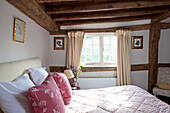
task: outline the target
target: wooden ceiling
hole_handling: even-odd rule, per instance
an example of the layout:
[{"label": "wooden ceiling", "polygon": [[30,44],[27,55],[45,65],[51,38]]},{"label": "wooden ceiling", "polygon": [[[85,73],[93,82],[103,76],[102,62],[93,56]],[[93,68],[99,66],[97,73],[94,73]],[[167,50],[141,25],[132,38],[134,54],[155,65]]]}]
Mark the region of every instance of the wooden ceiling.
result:
[{"label": "wooden ceiling", "polygon": [[[91,24],[98,23],[123,22],[139,20],[147,19],[158,18],[157,19],[156,21],[161,21],[161,20],[170,16],[170,0],[14,0],[6,0],[22,11],[34,20],[41,26],[43,27],[50,32],[60,32],[60,26],[67,25],[74,25]],[[158,15],[163,15],[159,18],[156,17],[160,17]]]}]

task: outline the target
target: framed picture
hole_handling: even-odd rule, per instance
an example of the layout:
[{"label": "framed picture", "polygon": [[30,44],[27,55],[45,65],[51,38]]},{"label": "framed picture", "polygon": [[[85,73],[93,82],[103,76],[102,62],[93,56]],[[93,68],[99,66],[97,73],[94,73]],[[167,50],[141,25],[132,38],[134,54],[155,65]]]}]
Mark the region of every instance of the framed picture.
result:
[{"label": "framed picture", "polygon": [[132,36],[132,49],[143,49],[143,36]]},{"label": "framed picture", "polygon": [[14,22],[14,30],[13,34],[14,32],[13,37],[13,41],[18,42],[24,43],[25,37],[25,35],[26,23],[22,20],[16,17],[13,19],[15,19]]},{"label": "framed picture", "polygon": [[54,50],[64,50],[65,46],[64,48],[65,44],[64,38],[65,39],[66,38],[62,37],[54,37]]}]

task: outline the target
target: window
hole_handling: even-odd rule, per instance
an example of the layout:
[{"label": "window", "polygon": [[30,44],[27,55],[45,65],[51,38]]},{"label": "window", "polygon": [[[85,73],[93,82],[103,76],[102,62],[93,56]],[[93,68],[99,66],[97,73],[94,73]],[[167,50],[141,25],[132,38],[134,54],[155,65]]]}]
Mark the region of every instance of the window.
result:
[{"label": "window", "polygon": [[108,65],[116,66],[117,58],[117,36],[114,35],[114,33],[87,33],[84,38],[82,54],[81,59],[81,65],[85,66],[86,65],[95,65],[99,66]]}]

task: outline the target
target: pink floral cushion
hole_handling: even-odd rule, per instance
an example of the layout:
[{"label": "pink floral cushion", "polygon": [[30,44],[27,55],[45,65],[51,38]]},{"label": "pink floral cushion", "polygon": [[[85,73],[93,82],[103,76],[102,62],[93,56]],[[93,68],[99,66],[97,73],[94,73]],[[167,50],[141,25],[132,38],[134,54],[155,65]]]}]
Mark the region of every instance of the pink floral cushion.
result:
[{"label": "pink floral cushion", "polygon": [[29,96],[30,106],[32,113],[65,113],[65,106],[61,95],[59,89],[52,76],[48,75],[48,76],[43,83],[39,86],[35,86],[29,89]]},{"label": "pink floral cushion", "polygon": [[66,106],[67,105],[70,103],[71,99],[72,95],[71,97],[72,93],[72,92],[70,84],[65,74],[63,73],[57,73],[55,72],[53,77],[60,90],[60,92],[63,98],[63,100]]}]

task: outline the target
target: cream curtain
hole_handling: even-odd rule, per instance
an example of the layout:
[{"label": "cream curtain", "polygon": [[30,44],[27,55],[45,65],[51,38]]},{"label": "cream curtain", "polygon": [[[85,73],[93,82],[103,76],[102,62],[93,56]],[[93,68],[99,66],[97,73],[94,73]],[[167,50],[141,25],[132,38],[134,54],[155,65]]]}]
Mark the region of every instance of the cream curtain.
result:
[{"label": "cream curtain", "polygon": [[67,57],[67,67],[72,66],[78,67],[80,66],[81,56],[83,46],[83,42],[84,36],[85,33],[81,31],[78,31],[74,32],[68,32],[68,42]]},{"label": "cream curtain", "polygon": [[127,31],[123,30],[117,30],[116,33],[118,39],[116,40],[118,40],[117,43],[117,80],[118,86],[124,85],[128,85],[131,84],[131,79],[130,75],[131,69],[130,52],[130,40],[131,32],[126,30]]}]

